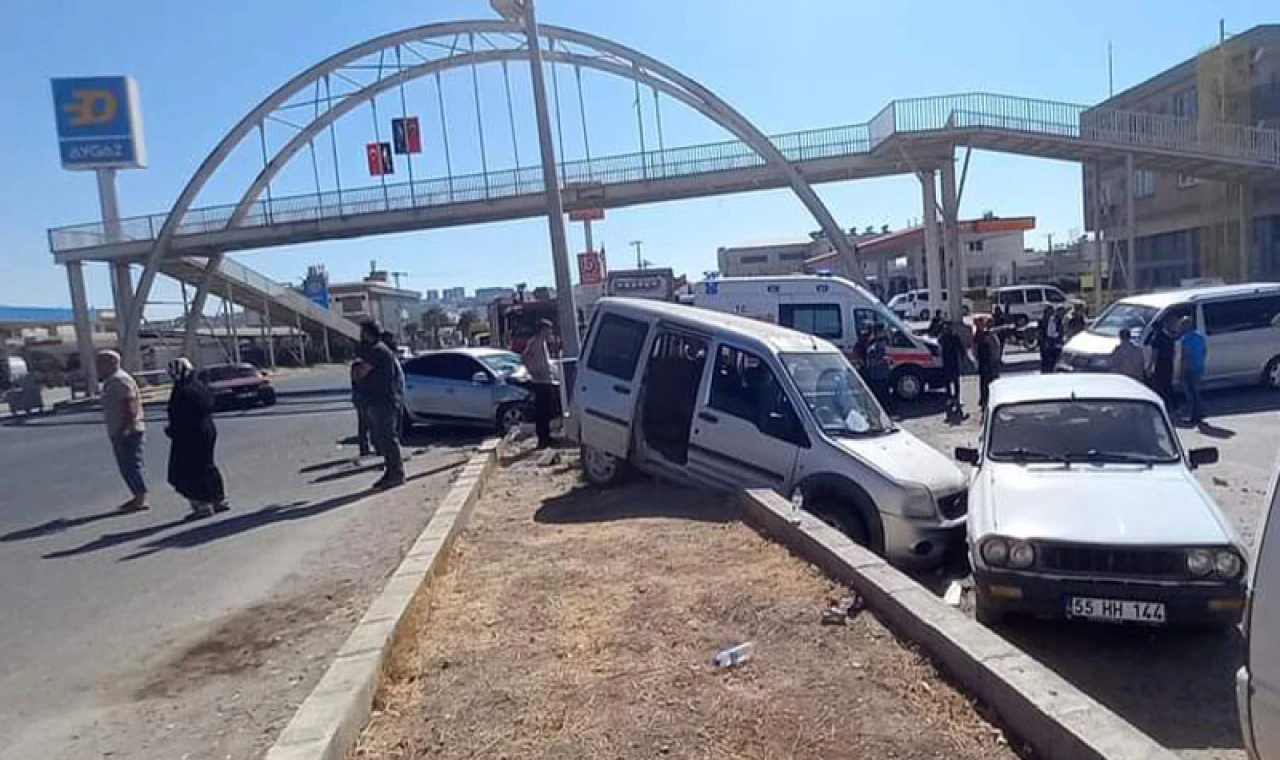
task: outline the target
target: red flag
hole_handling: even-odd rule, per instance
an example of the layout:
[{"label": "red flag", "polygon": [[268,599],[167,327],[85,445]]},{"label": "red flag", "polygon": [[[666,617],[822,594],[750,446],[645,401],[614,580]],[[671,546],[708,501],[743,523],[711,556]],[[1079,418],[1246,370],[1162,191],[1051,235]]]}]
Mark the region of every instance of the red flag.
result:
[{"label": "red flag", "polygon": [[382,153],[379,143],[374,142],[366,144],[366,152],[369,172],[371,176],[379,176],[383,174]]},{"label": "red flag", "polygon": [[418,117],[410,117],[405,120],[405,135],[407,146],[407,152],[411,154],[421,153],[422,149],[421,137]]}]

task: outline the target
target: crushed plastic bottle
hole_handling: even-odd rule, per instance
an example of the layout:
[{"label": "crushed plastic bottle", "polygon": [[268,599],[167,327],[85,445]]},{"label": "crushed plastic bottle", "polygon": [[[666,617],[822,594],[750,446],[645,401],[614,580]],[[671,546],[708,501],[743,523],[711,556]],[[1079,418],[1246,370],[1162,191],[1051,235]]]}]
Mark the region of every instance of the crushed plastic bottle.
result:
[{"label": "crushed plastic bottle", "polygon": [[717,653],[713,659],[713,665],[718,668],[730,668],[742,665],[750,661],[754,654],[754,642],[748,641],[730,648],[725,649]]}]

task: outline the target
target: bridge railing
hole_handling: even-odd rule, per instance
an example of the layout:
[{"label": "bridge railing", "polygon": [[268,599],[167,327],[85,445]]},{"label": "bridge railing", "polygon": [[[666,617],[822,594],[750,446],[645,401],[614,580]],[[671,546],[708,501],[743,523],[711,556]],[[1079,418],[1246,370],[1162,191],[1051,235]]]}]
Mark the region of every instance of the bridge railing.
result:
[{"label": "bridge railing", "polygon": [[[986,129],[1097,143],[1116,149],[1159,149],[1212,158],[1236,160],[1280,167],[1280,132],[1230,124],[1203,123],[1165,115],[1106,109],[986,93],[894,100],[866,124],[794,132],[770,138],[787,159],[794,162],[868,154],[894,135],[961,130]],[[540,166],[504,170],[261,199],[255,202],[239,226],[248,228],[498,199],[543,192]],[[563,162],[558,168],[562,184],[613,184],[648,181],[760,167],[766,162],[743,142],[729,140],[708,144]],[[101,222],[57,228],[49,231],[50,249],[58,252],[106,245],[107,237]],[[180,236],[226,230],[235,210],[232,205],[189,209],[175,233]],[[121,221],[121,241],[152,241],[164,225],[166,214],[128,218]]]}]

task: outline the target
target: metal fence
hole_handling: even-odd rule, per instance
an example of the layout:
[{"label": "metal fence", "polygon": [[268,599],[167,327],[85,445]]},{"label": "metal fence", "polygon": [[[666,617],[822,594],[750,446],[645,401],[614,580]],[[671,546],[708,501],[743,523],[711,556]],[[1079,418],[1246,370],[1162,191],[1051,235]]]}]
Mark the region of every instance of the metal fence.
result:
[{"label": "metal fence", "polygon": [[[868,154],[891,136],[940,131],[984,129],[1090,142],[1126,151],[1159,150],[1280,167],[1280,132],[1238,125],[1201,123],[1171,116],[1128,111],[1089,109],[1085,106],[984,93],[894,100],[866,124],[794,132],[770,138],[788,161],[799,162]],[[543,192],[541,167],[530,166],[507,170],[264,199],[254,202],[238,226],[251,228],[498,199]],[[766,162],[743,142],[732,140],[701,145],[565,162],[558,167],[562,185],[643,182],[762,167]],[[49,230],[50,249],[57,252],[107,245],[107,235],[101,222]],[[233,205],[189,209],[174,233],[179,236],[226,230],[235,212]],[[127,218],[121,221],[121,242],[154,240],[166,221],[166,214]]]}]

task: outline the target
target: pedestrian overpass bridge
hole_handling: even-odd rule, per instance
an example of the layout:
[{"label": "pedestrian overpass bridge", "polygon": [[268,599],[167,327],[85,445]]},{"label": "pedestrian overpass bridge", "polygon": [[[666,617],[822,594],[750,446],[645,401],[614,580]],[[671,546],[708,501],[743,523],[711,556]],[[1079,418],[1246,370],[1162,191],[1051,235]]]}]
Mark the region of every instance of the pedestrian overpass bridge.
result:
[{"label": "pedestrian overpass bridge", "polygon": [[[1199,122],[1163,115],[1112,110],[984,93],[893,101],[867,123],[775,135],[769,139],[810,184],[940,169],[957,146],[1086,163],[1121,164],[1131,155],[1135,168],[1233,182],[1280,181],[1280,131]],[[309,242],[533,217],[545,213],[541,168],[532,167],[256,200],[244,217],[234,219],[237,204],[191,208],[177,227],[169,252],[196,256]],[[713,143],[560,163],[559,170],[566,209],[593,207],[608,208],[785,187],[790,180],[741,141]],[[56,261],[120,259],[142,260],[166,222],[165,213],[122,219],[120,241],[110,243],[103,222],[52,228],[48,236]]]},{"label": "pedestrian overpass bridge", "polygon": [[[74,309],[87,320],[81,263],[111,261],[126,362],[136,354],[137,332],[154,276],[161,273],[198,286],[190,312],[199,315],[208,292],[287,323],[353,337],[355,325],[225,256],[227,252],[532,217],[548,212],[542,165],[521,165],[509,79],[506,94],[515,168],[495,169],[486,164],[477,68],[494,65],[528,62],[533,55],[524,25],[498,20],[472,20],[423,25],[376,37],[332,55],[289,80],[248,112],[209,154],[166,213],[50,229],[49,243],[56,262],[67,266]],[[1101,169],[1114,165],[1244,184],[1280,182],[1280,132],[1155,114],[1084,106],[985,93],[973,93],[892,101],[865,123],[767,136],[733,107],[691,77],[639,51],[580,30],[543,25],[532,36],[555,87],[557,132],[562,123],[557,69],[575,72],[584,157],[566,158],[562,135],[556,174],[566,208],[608,208],[776,188],[791,188],[837,251],[851,263],[857,256],[813,184],[910,173],[921,179],[926,235],[936,236],[936,212],[941,212],[944,241],[926,241],[926,251],[946,250],[945,276],[938,255],[927,256],[929,282],[957,288],[959,246],[954,152],[957,146],[1079,162]],[[373,139],[378,140],[378,98],[400,93],[400,116],[407,116],[405,84],[435,77],[446,172],[415,179],[409,157],[409,182],[342,187],[334,122],[357,110],[373,112]],[[652,91],[659,147],[649,150],[641,117],[638,152],[591,156],[581,73],[586,70],[635,85],[637,115],[642,115],[641,87]],[[454,173],[450,155],[442,72],[470,70],[482,168],[476,173]],[[669,149],[663,142],[658,95],[698,112],[736,139]],[[234,204],[196,205],[204,187],[236,151],[261,145],[262,167]],[[310,155],[315,184],[312,192],[283,195],[271,192],[280,172],[300,155]],[[317,142],[327,135],[332,146],[334,179],[329,186],[317,168]],[[266,130],[282,124],[293,130],[271,156]],[[136,264],[143,270],[134,293],[129,267]],[[935,200],[934,176],[941,174],[941,200]]]}]

